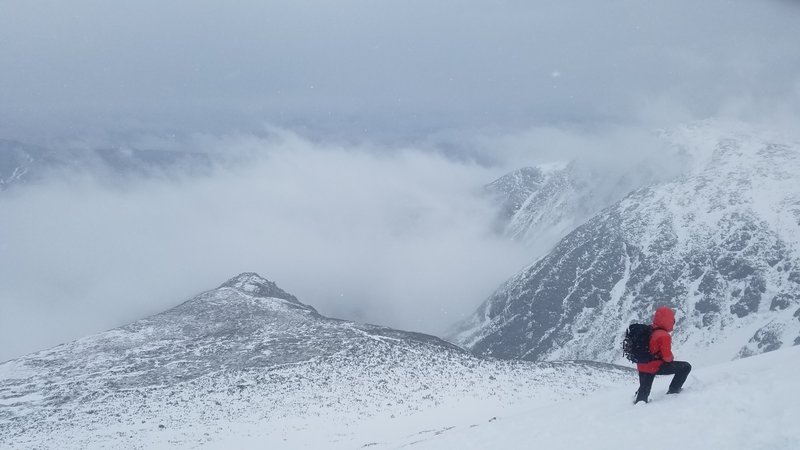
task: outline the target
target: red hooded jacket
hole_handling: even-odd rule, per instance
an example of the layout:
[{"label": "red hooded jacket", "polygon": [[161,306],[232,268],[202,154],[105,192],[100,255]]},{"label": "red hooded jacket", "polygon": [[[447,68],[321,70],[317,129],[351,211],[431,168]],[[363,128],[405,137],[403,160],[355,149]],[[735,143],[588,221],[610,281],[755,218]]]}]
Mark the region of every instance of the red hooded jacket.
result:
[{"label": "red hooded jacket", "polygon": [[651,336],[649,344],[650,352],[658,358],[650,362],[637,364],[638,371],[652,374],[656,374],[664,362],[673,362],[673,356],[671,346],[671,337],[669,333],[672,331],[675,323],[675,316],[673,310],[668,307],[659,307],[656,311],[653,322],[653,326],[654,330]]}]

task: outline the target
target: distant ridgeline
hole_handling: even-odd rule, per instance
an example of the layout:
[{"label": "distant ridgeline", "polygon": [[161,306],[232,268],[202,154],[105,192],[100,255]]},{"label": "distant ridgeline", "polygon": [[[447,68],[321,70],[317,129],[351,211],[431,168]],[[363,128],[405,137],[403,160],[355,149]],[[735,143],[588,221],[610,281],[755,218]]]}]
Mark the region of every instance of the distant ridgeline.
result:
[{"label": "distant ridgeline", "polygon": [[155,175],[167,176],[182,173],[203,174],[210,170],[214,161],[211,155],[204,153],[125,148],[67,149],[54,149],[31,145],[15,141],[0,139],[0,191],[19,184],[44,180],[50,171],[65,170],[97,174],[130,175],[150,176]]}]

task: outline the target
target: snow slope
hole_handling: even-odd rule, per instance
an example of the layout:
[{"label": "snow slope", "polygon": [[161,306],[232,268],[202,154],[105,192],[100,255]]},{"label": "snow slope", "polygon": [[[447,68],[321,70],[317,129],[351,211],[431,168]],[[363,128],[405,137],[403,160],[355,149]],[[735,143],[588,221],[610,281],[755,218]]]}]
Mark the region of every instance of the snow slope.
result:
[{"label": "snow slope", "polygon": [[[451,398],[441,405],[404,417],[378,416],[357,424],[344,427],[318,420],[282,424],[279,434],[252,426],[232,426],[207,448],[300,449],[479,449],[547,449],[638,450],[645,448],[656,450],[703,450],[714,449],[737,450],[792,450],[800,448],[800,391],[796,387],[796,375],[800,369],[800,348],[796,347],[694,370],[680,395],[668,397],[665,393],[671,376],[656,377],[650,404],[631,405],[633,394],[637,386],[635,373],[620,379],[605,388],[583,396],[568,398],[548,394],[542,388],[541,395],[512,402]],[[538,392],[541,387],[533,385],[531,389]]]},{"label": "snow slope", "polygon": [[678,319],[674,339],[685,356],[714,363],[800,344],[800,143],[764,135],[754,130],[721,128],[710,122],[675,130],[666,136],[696,161],[692,172],[678,179],[637,190],[589,220],[560,241],[550,253],[507,281],[469,318],[457,327],[454,340],[483,355],[534,360],[585,359],[611,362],[620,361],[621,338],[630,322],[649,322],[657,305],[675,307]]},{"label": "snow slope", "polygon": [[796,347],[693,371],[682,394],[668,397],[664,392],[671,377],[657,377],[650,403],[632,406],[630,402],[636,383],[631,382],[578,399],[545,406],[530,403],[527,411],[486,410],[480,422],[440,429],[441,433],[425,433],[383,443],[369,448],[460,449],[519,448],[617,450],[663,449],[700,450],[716,449],[737,450],[790,450],[800,448],[800,391],[797,387],[797,374],[800,370],[800,348]]},{"label": "snow slope", "polygon": [[340,440],[343,432],[367,437],[370,420],[401,420],[454,404],[512,405],[522,400],[542,404],[583,395],[631,377],[630,371],[606,364],[570,362],[532,363],[481,358],[435,337],[324,317],[269,281],[253,273],[245,273],[170,310],[118,328],[0,364],[0,448],[123,448],[192,447],[230,437],[258,433],[262,442],[283,443],[274,449],[294,443],[300,437],[325,444]]}]

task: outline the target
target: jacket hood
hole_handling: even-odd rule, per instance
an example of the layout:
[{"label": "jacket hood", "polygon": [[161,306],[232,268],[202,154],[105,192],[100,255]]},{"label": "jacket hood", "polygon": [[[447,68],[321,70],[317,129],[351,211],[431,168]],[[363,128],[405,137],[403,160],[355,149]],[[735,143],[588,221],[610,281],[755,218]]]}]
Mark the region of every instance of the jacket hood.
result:
[{"label": "jacket hood", "polygon": [[664,306],[657,308],[654,318],[653,323],[654,328],[659,328],[663,329],[668,332],[672,332],[675,322],[675,316],[674,312],[671,308]]}]

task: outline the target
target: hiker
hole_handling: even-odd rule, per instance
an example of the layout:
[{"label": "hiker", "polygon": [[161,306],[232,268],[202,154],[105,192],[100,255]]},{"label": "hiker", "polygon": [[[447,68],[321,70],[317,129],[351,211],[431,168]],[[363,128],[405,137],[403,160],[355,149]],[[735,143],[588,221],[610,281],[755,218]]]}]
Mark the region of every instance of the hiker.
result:
[{"label": "hiker", "polygon": [[667,394],[675,394],[679,393],[691,370],[691,365],[684,361],[674,361],[671,346],[671,337],[669,333],[673,330],[675,322],[675,314],[671,308],[663,306],[657,309],[653,321],[653,329],[649,343],[649,351],[656,359],[646,363],[637,363],[640,384],[634,404],[643,401],[647,404],[653,381],[656,375],[674,375],[669,387]]}]

